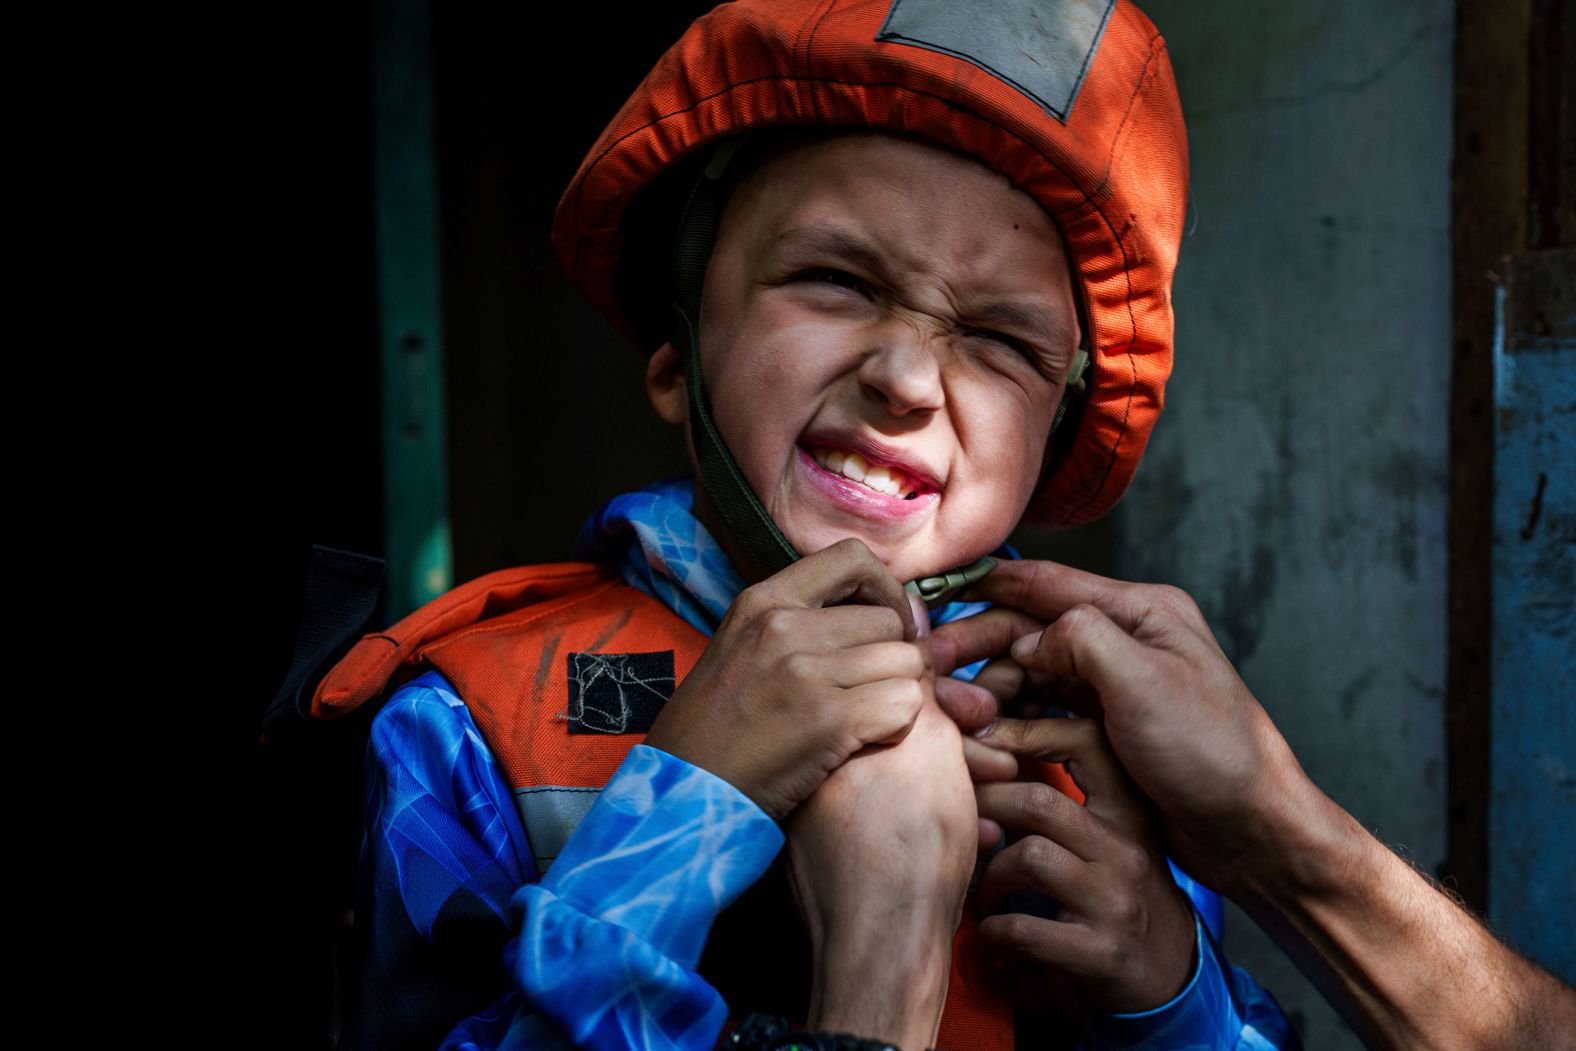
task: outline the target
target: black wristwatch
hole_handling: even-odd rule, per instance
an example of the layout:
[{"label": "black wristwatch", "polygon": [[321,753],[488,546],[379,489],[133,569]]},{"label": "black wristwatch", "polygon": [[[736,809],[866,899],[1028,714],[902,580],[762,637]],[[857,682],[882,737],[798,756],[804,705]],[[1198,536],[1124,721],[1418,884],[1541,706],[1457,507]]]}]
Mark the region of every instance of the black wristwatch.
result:
[{"label": "black wristwatch", "polygon": [[895,1045],[881,1040],[866,1039],[848,1034],[823,1031],[792,1029],[783,1017],[753,1013],[729,1036],[729,1046],[737,1051],[901,1051]]}]

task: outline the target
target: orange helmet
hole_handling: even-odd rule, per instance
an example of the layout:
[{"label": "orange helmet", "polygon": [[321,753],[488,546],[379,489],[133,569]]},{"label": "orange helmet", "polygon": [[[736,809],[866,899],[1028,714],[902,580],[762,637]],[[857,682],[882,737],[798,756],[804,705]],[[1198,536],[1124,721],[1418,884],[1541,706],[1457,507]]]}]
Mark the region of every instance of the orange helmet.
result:
[{"label": "orange helmet", "polygon": [[1025,516],[1032,523],[1070,525],[1093,520],[1114,506],[1129,484],[1162,406],[1163,387],[1172,363],[1173,320],[1170,289],[1183,228],[1189,174],[1185,130],[1165,43],[1148,19],[1127,0],[734,0],[697,19],[640,84],[586,156],[557,207],[552,238],[567,273],[618,329],[651,348],[666,338],[672,316],[654,318],[640,302],[626,262],[638,252],[629,218],[641,192],[706,158],[714,144],[767,128],[804,125],[886,130],[926,139],[974,157],[1038,201],[1062,233],[1076,276],[1091,363],[1076,423],[1053,435],[1048,471]]}]

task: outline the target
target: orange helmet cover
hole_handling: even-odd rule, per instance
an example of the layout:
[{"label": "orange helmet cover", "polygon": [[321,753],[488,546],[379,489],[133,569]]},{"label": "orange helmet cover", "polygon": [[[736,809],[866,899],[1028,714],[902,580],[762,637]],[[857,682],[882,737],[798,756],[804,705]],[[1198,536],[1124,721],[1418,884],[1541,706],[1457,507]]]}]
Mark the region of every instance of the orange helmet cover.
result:
[{"label": "orange helmet cover", "polygon": [[1037,200],[1058,224],[1081,286],[1091,364],[1083,411],[1069,449],[1030,503],[1027,521],[1071,526],[1098,518],[1120,500],[1136,469],[1163,403],[1163,389],[1172,365],[1173,323],[1170,289],[1184,223],[1188,173],[1186,131],[1165,42],[1144,14],[1125,0],[734,0],[697,19],[640,84],[586,156],[556,209],[552,241],[569,276],[616,327],[633,338],[636,330],[616,292],[615,271],[624,242],[620,226],[633,199],[659,175],[717,140],[774,126],[808,125],[889,130],[926,139],[973,156]]}]

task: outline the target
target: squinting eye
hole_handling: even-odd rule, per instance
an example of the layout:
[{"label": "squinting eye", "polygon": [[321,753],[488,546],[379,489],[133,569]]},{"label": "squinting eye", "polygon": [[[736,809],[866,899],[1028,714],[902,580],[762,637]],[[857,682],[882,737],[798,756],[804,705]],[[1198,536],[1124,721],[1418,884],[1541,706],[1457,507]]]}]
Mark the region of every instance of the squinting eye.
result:
[{"label": "squinting eye", "polygon": [[972,336],[1000,344],[1032,362],[1036,361],[1035,356],[1028,345],[1019,340],[1001,333],[981,330],[974,330],[968,333]]},{"label": "squinting eye", "polygon": [[824,282],[855,290],[861,289],[865,286],[859,279],[843,271],[833,268],[819,268],[807,271],[800,275],[803,278]]}]

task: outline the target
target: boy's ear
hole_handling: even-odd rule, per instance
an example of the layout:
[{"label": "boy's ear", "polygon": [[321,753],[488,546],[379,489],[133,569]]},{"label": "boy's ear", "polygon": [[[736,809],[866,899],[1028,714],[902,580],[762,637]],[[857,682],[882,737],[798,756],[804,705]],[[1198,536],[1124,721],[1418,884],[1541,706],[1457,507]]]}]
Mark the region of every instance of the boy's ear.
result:
[{"label": "boy's ear", "polygon": [[671,342],[666,342],[654,352],[648,362],[646,373],[646,389],[652,405],[660,418],[671,424],[683,424],[687,419],[687,392],[680,354]]}]

